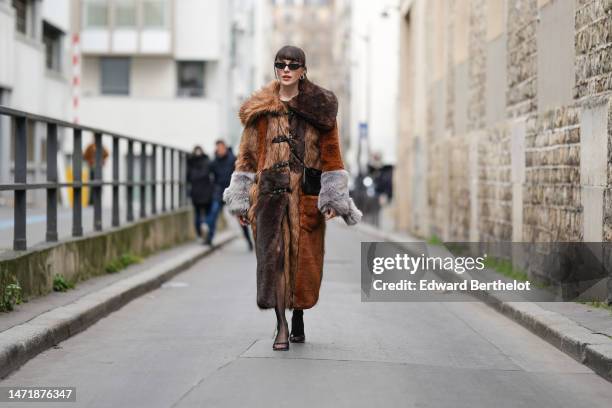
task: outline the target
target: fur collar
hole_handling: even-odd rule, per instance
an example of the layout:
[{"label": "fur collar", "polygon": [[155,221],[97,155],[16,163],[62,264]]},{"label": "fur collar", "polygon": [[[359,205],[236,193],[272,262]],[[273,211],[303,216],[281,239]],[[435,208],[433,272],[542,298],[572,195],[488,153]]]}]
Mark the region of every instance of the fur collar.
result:
[{"label": "fur collar", "polygon": [[334,93],[319,86],[306,79],[299,82],[299,94],[288,102],[286,105],[280,100],[279,95],[280,85],[278,81],[273,80],[256,92],[242,104],[239,113],[240,119],[243,125],[250,124],[261,115],[269,113],[275,114],[286,112],[287,106],[297,114],[309,122],[314,126],[324,131],[331,130],[335,125],[338,108],[338,104],[337,99]]}]

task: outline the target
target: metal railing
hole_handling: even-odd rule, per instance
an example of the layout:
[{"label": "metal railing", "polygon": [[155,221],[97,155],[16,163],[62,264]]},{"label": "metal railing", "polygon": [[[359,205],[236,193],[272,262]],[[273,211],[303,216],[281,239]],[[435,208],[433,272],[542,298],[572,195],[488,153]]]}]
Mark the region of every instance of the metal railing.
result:
[{"label": "metal railing", "polygon": [[[178,188],[178,208],[186,205],[186,151],[169,146],[122,135],[117,133],[17,110],[0,105],[0,117],[7,116],[12,120],[11,132],[14,142],[14,184],[0,184],[0,191],[14,191],[14,227],[13,250],[27,250],[26,229],[26,216],[27,212],[26,191],[45,189],[47,193],[46,202],[46,242],[58,242],[58,192],[60,188],[72,188],[72,236],[77,237],[83,236],[82,209],[82,192],[84,187],[89,187],[92,195],[94,212],[93,221],[93,231],[102,231],[102,192],[104,186],[112,186],[112,227],[118,227],[120,223],[120,187],[125,187],[126,221],[130,222],[134,221],[134,189],[139,187],[139,218],[147,218],[145,197],[148,189],[150,193],[150,215],[158,214],[157,201],[158,188],[161,189],[161,213],[176,209],[176,188]],[[34,127],[28,125],[28,121],[46,124],[46,182],[28,183],[27,176],[28,131]],[[59,183],[57,158],[58,150],[58,128],[71,129],[73,140],[72,168],[73,182]],[[82,181],[83,157],[82,140],[83,132],[90,132],[94,135],[95,151],[95,163],[92,180]],[[103,140],[105,136],[112,139],[112,181],[103,181],[102,173],[103,159]],[[126,180],[120,181],[120,140],[127,141]],[[140,146],[140,181],[134,180],[135,143]],[[150,145],[150,179],[146,181],[147,151]],[[157,155],[161,156],[161,179],[157,180]],[[174,165],[178,159],[178,168]],[[166,172],[169,163],[170,172]]]}]

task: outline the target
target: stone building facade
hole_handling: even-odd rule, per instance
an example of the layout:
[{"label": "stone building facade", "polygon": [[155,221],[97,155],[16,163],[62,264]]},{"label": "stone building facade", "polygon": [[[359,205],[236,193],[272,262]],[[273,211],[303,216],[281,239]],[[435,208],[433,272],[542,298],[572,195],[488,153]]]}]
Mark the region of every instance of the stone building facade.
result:
[{"label": "stone building facade", "polygon": [[612,28],[612,0],[402,0],[401,5],[402,22],[400,48],[402,66],[409,67],[399,81],[401,111],[398,157],[405,157],[396,167],[395,179],[397,228],[424,238],[435,236],[445,241],[508,241],[521,242],[566,241],[612,241]]}]

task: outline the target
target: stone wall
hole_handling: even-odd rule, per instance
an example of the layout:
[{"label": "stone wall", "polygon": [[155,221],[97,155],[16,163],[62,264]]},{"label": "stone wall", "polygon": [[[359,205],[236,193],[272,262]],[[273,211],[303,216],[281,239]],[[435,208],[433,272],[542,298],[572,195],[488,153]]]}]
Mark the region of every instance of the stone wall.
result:
[{"label": "stone wall", "polygon": [[[454,52],[453,47],[447,45],[445,54],[446,58],[446,94],[445,128],[451,131],[454,131],[454,104],[455,100],[454,96]],[[451,44],[455,26],[454,21],[454,13],[456,9],[456,0],[449,0],[447,5],[448,9],[447,32],[448,34],[445,39],[444,43]],[[435,29],[435,25],[431,25],[432,29]]]},{"label": "stone wall", "polygon": [[579,99],[585,97],[597,95],[612,91],[612,60],[610,56],[612,52],[612,18],[610,14],[612,10],[612,0],[576,0],[575,36],[576,66],[575,98]]},{"label": "stone wall", "polygon": [[445,201],[446,189],[445,179],[446,175],[445,166],[447,161],[441,161],[439,157],[447,157],[446,141],[443,139],[429,145],[428,154],[427,182],[428,186],[428,196],[427,204],[431,210],[429,211],[430,217],[429,224],[430,230],[427,235],[445,239],[446,229],[448,225],[448,220],[446,210],[447,206]]},{"label": "stone wall", "polygon": [[470,212],[469,165],[469,147],[466,137],[457,136],[450,139],[448,152],[449,172],[448,176],[450,201],[449,204],[450,209],[449,220],[450,224],[447,240],[460,241],[469,241]]},{"label": "stone wall", "polygon": [[507,48],[508,52],[507,59],[507,78],[508,82],[507,97],[507,113],[509,117],[521,116],[536,110],[537,69],[536,64],[536,54],[537,50],[536,37],[537,9],[537,0],[506,0],[508,5],[507,24]]},{"label": "stone wall", "polygon": [[[609,166],[607,176],[607,185],[604,191],[603,222],[603,240],[608,241],[612,241],[612,169]],[[612,163],[612,102],[608,106],[608,129],[609,133],[608,138],[608,163]]]},{"label": "stone wall", "polygon": [[523,240],[529,242],[572,241],[582,240],[582,215],[580,185],[580,142],[579,109],[572,107],[565,107],[549,111],[528,122],[525,140],[525,176],[523,210]]},{"label": "stone wall", "polygon": [[[514,241],[528,242],[571,241],[612,241],[612,79],[612,0],[414,0],[445,7],[444,21],[429,23],[423,39],[427,55],[443,55],[444,61],[428,58],[428,63],[443,64],[444,77],[436,76],[437,66],[425,67],[422,78],[414,78],[413,83],[424,82],[428,90],[425,146],[422,150],[427,156],[428,219],[426,236],[440,236],[443,240]],[[467,15],[467,47],[457,38],[462,36]],[[415,180],[409,180],[396,188],[411,188]],[[439,41],[437,30],[443,29],[445,41]]]},{"label": "stone wall", "polygon": [[501,125],[487,130],[485,134],[478,142],[478,183],[477,202],[479,215],[477,225],[480,241],[507,241],[512,239],[512,200],[511,167],[510,134],[506,126]]},{"label": "stone wall", "polygon": [[470,15],[469,52],[469,82],[468,121],[468,130],[474,130],[483,128],[486,120],[485,107],[485,100],[486,40],[486,27],[485,4],[485,0],[475,0],[471,2]]}]

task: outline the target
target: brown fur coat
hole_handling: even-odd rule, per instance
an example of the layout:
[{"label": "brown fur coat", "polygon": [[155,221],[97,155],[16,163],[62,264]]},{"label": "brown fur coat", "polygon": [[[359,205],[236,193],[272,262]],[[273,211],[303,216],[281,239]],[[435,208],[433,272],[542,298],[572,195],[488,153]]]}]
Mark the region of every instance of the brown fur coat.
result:
[{"label": "brown fur coat", "polygon": [[[338,105],[334,94],[305,79],[300,82],[298,95],[288,102],[282,102],[279,97],[279,82],[272,81],[251,96],[241,107],[239,114],[244,129],[240,142],[236,164],[230,185],[224,192],[224,200],[232,214],[247,216],[251,224],[255,243],[257,266],[257,305],[263,309],[276,306],[275,285],[282,272],[286,283],[285,304],[287,308],[308,309],[317,303],[322,276],[325,245],[324,241],[326,224],[323,212],[332,207],[350,226],[360,221],[362,215],[348,194],[348,173],[344,168],[340,150],[336,118]],[[302,165],[291,153],[287,141],[274,140],[278,135],[293,138],[296,154],[308,166],[322,170],[321,191],[318,196],[303,194],[301,187]]]}]

